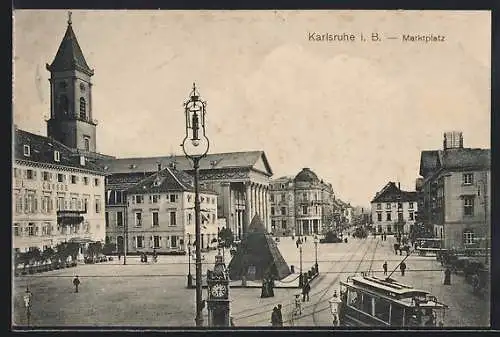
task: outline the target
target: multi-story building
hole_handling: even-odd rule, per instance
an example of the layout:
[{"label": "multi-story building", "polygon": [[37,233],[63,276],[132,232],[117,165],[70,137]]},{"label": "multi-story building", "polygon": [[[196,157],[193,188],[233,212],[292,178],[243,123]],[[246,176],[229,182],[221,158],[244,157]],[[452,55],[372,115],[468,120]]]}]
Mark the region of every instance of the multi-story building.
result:
[{"label": "multi-story building", "polygon": [[393,182],[388,182],[376,195],[371,202],[371,210],[373,226],[378,233],[410,233],[415,222],[416,215],[418,211],[418,194],[414,191],[404,191],[400,189],[400,186]]},{"label": "multi-story building", "polygon": [[[200,161],[200,184],[209,190],[217,192],[217,213],[220,218],[225,219],[228,228],[230,228],[236,239],[240,239],[256,213],[260,216],[268,231],[270,226],[269,197],[269,180],[272,172],[264,152],[260,151],[250,151],[248,152],[222,153],[209,154]],[[121,232],[121,228],[113,228],[113,220],[117,212],[126,212],[126,206],[123,202],[119,203],[113,199],[112,195],[123,193],[128,188],[142,179],[156,173],[159,166],[164,167],[175,166],[177,170],[193,175],[192,162],[183,156],[171,156],[162,157],[102,159],[99,163],[107,173],[107,191],[109,198],[106,205],[110,221],[109,230],[110,236],[118,237],[114,233]]]},{"label": "multi-story building", "polygon": [[315,173],[308,168],[305,168],[294,177],[282,177],[273,181],[271,185],[271,226],[273,234],[286,236],[291,235],[309,235],[315,233],[322,233],[324,225],[328,225],[331,220],[327,217],[332,215],[332,206],[335,198],[331,184],[327,184],[320,180]]},{"label": "multi-story building", "polygon": [[[149,176],[127,190],[127,202],[129,206],[127,211],[126,238],[130,252],[150,251],[154,248],[158,253],[166,252],[185,252],[188,244],[194,244],[195,233],[194,190],[193,180],[190,175],[171,166],[160,170],[156,173]],[[217,210],[217,192],[201,189],[200,193],[201,221],[201,248],[212,247],[217,240],[218,231]]]},{"label": "multi-story building", "polygon": [[[66,31],[53,62],[45,67],[50,73],[50,117],[46,117],[48,137],[66,146],[67,150],[78,156],[82,153],[86,158],[102,167],[106,175],[106,195],[101,196],[106,199],[107,242],[115,242],[119,251],[124,242],[118,241],[128,209],[126,203],[126,190],[144,178],[156,172],[158,164],[167,166],[174,162],[180,170],[193,174],[192,163],[183,156],[173,156],[138,158],[116,158],[96,152],[97,123],[92,103],[93,86],[91,82],[94,70],[90,68],[84,56],[73,30],[73,24],[70,16]],[[208,189],[218,192],[218,214],[234,234],[236,240],[244,234],[253,217],[258,213],[269,232],[270,223],[269,204],[269,182],[273,172],[263,150],[242,152],[209,154],[200,161],[200,182]]]},{"label": "multi-story building", "polygon": [[271,226],[271,232],[275,235],[290,236],[295,234],[295,201],[293,177],[284,176],[272,181],[271,185],[270,202]]},{"label": "multi-story building", "polygon": [[56,140],[27,132],[15,128],[13,172],[13,248],[23,252],[33,247],[37,247],[42,250],[48,247],[55,247],[58,243],[71,241],[83,243],[90,241],[104,241],[105,236],[104,189],[104,174],[102,170],[83,155],[76,154],[70,149]]},{"label": "multi-story building", "polygon": [[435,237],[443,239],[444,248],[488,247],[491,236],[490,224],[491,204],[490,200],[491,192],[491,155],[489,149],[463,148],[463,137],[461,132],[446,132],[444,135],[443,150],[422,151],[420,162],[420,174],[423,178],[422,189],[423,210],[420,216],[423,222],[433,229]]}]

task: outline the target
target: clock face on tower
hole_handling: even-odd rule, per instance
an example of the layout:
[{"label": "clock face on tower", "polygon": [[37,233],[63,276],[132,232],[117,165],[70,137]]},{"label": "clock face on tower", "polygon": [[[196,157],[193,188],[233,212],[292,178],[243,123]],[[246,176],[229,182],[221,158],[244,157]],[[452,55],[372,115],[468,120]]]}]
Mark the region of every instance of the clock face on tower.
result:
[{"label": "clock face on tower", "polygon": [[226,294],[226,286],[222,284],[214,284],[216,285],[212,286],[211,291],[212,296],[218,298],[224,297]]}]

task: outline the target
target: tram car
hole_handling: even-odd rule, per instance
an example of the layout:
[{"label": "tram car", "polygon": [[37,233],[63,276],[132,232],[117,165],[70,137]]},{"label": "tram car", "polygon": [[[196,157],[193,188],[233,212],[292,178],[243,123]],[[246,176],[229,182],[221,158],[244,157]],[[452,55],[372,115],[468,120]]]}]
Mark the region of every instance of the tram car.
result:
[{"label": "tram car", "polygon": [[353,233],[353,237],[356,238],[366,238],[368,234],[366,229],[362,227],[356,227]]},{"label": "tram car", "polygon": [[399,327],[438,327],[443,326],[445,314],[448,306],[440,302],[427,291],[416,289],[411,286],[396,282],[394,279],[383,279],[372,276],[363,275],[348,277],[346,282],[340,281],[341,304],[340,311],[340,323],[344,326]]}]

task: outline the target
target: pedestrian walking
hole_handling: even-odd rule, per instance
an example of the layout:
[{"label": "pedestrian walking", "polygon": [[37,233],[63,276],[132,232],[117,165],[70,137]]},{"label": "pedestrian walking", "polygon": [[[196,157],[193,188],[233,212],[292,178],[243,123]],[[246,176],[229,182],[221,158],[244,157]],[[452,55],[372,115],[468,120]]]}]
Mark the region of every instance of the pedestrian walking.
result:
[{"label": "pedestrian walking", "polygon": [[385,261],[383,265],[384,275],[387,275],[387,270],[388,266],[387,265],[387,261]]},{"label": "pedestrian walking", "polygon": [[406,265],[404,262],[401,262],[400,267],[401,272],[401,276],[404,276],[405,275]]},{"label": "pedestrian walking", "polygon": [[307,301],[309,301],[309,293],[311,288],[310,287],[310,283],[308,282],[306,282],[303,288],[302,295],[303,293],[303,300],[301,301],[305,302],[307,298]]},{"label": "pedestrian walking", "polygon": [[30,325],[31,308],[32,294],[28,287],[27,287],[23,298],[26,312],[26,314],[28,325]]},{"label": "pedestrian walking", "polygon": [[446,270],[444,272],[445,275],[443,284],[446,285],[451,285],[451,270],[448,268],[446,268]]},{"label": "pedestrian walking", "polygon": [[399,244],[398,243],[394,243],[393,247],[394,247],[395,254],[397,255],[398,250],[399,248]]},{"label": "pedestrian walking", "polygon": [[283,322],[282,313],[281,309],[282,311],[282,305],[280,304],[278,304],[277,309],[277,317],[278,321],[277,322],[279,327],[283,327]]},{"label": "pedestrian walking", "polygon": [[121,253],[118,253],[118,258],[120,262],[121,260]]},{"label": "pedestrian walking", "polygon": [[275,306],[272,311],[271,318],[271,323],[273,327],[277,327],[279,326],[278,321],[279,320],[278,311],[277,307]]},{"label": "pedestrian walking", "polygon": [[75,293],[76,293],[80,292],[78,291],[80,283],[80,281],[78,277],[79,276],[75,276],[75,278],[73,280],[73,284],[75,288]]},{"label": "pedestrian walking", "polygon": [[297,239],[296,243],[296,247],[299,248],[300,241],[300,237],[299,239]]}]

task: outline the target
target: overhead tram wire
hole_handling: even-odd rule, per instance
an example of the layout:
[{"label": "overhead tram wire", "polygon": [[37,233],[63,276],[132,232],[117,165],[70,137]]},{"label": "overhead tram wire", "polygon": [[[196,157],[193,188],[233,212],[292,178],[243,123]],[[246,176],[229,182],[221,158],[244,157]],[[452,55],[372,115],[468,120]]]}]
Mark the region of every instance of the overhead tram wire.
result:
[{"label": "overhead tram wire", "polygon": [[[358,250],[362,245],[366,241],[360,241],[357,249],[352,249],[353,253],[349,254],[345,254],[344,256],[350,256],[349,260],[342,259],[345,264],[340,272],[331,270],[336,266],[332,265],[329,270],[325,273],[329,274],[333,274],[346,273],[352,274],[354,272],[345,272],[344,270],[349,263],[353,262],[353,258],[356,254]],[[312,303],[302,307],[302,311],[305,312],[309,308],[313,308],[313,312],[306,314],[304,313],[297,317],[294,317],[293,320],[296,321],[300,320],[302,318],[310,316],[314,314],[314,308],[318,303]],[[341,276],[339,275],[331,282],[329,284],[313,294],[312,296],[322,294],[320,299],[330,290],[332,283],[336,281]],[[255,324],[264,323],[268,321],[267,319],[260,319],[256,321],[250,323]],[[363,255],[363,257],[366,255],[370,248],[370,245],[368,245]],[[252,316],[256,316],[258,314],[262,314],[260,313],[244,316],[238,318],[244,318]],[[283,322],[291,322],[291,319],[288,319]],[[284,307],[292,306],[292,304],[288,304]],[[363,261],[363,259],[359,261]]]},{"label": "overhead tram wire", "polygon": [[[233,316],[235,320],[243,318],[246,318],[262,314],[262,310],[256,313],[249,314],[237,317],[236,315],[240,314],[241,313],[248,313],[249,310],[263,309],[267,307],[271,308],[276,305],[278,304],[282,304],[282,307],[285,308],[293,305],[289,303],[283,305],[281,302],[283,301],[274,301],[276,302],[269,303],[261,306],[255,307],[248,309],[248,308],[240,312],[234,313]],[[342,256],[341,261],[342,259],[344,263],[345,261],[344,257],[351,256],[352,259],[352,256],[356,253],[347,252]],[[323,288],[319,290],[310,294],[310,296],[313,296],[321,292],[326,288]],[[320,278],[322,274],[328,274],[332,271],[333,266],[326,272],[321,272],[320,274]],[[362,244],[362,242],[359,242],[359,243],[355,250],[352,250],[355,252]]]}]

